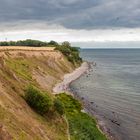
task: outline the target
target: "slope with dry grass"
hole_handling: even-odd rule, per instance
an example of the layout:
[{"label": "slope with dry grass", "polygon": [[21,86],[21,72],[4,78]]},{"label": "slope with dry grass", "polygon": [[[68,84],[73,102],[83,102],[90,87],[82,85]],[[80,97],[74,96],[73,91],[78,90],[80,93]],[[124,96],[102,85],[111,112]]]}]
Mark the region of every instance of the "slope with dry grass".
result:
[{"label": "slope with dry grass", "polygon": [[[31,50],[25,49],[19,48],[19,49],[11,47],[3,50],[1,47],[0,52],[0,139],[7,140],[13,139],[20,140],[63,140],[68,140],[67,131],[67,125],[64,119],[60,115],[56,114],[52,116],[51,115],[45,118],[41,116],[31,109],[25,101],[23,97],[25,88],[30,84],[35,86],[42,90],[46,91],[51,94],[52,90],[52,87],[58,82],[62,80],[64,74],[73,71],[74,67],[60,52],[55,50],[51,48],[50,50],[44,49],[40,49],[36,50],[29,48]],[[51,97],[55,95],[50,94]]]}]

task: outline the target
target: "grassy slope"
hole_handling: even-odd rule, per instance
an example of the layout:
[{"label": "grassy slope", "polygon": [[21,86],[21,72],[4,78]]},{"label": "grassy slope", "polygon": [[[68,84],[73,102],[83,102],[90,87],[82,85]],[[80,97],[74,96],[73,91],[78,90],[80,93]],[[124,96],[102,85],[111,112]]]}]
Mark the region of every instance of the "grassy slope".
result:
[{"label": "grassy slope", "polygon": [[[17,53],[15,58],[6,53],[6,57],[0,57],[0,86],[1,90],[0,107],[0,123],[6,131],[8,135],[9,133],[15,140],[26,140],[30,139],[31,140],[39,139],[46,140],[44,139],[58,140],[67,139],[66,131],[67,127],[65,120],[61,116],[57,114],[53,117],[44,118],[31,109],[24,100],[22,96],[24,95],[24,91],[25,87],[29,84],[33,84],[34,85],[42,90],[47,90],[36,81],[36,75],[32,76],[34,72],[39,75],[49,75],[55,79],[50,83],[45,84],[50,84],[51,88],[57,82],[55,81],[60,81],[62,77],[66,72],[70,72],[73,68],[69,63],[60,53],[56,52],[58,58],[57,62],[52,54],[52,56],[47,55],[45,56],[43,55],[31,57],[26,56],[22,57]],[[52,89],[46,89],[50,92]],[[67,66],[63,68],[65,64]],[[51,93],[50,96],[54,96]],[[5,135],[4,137],[6,137],[6,133]]]},{"label": "grassy slope", "polygon": [[98,129],[96,125],[96,121],[91,117],[85,113],[81,112],[82,108],[81,104],[71,96],[64,93],[57,95],[57,98],[64,104],[66,116],[68,120],[69,124],[69,128],[71,139],[72,140],[107,140],[107,139]]},{"label": "grassy slope", "polygon": [[[3,57],[0,58],[0,87],[1,91],[0,106],[0,123],[4,128],[5,133],[4,134],[7,139],[11,138],[6,135],[11,135],[14,139],[19,140],[48,140],[46,139],[55,140],[64,140],[68,139],[67,130],[67,124],[64,118],[57,114],[51,116],[51,115],[45,118],[41,116],[29,107],[23,98],[24,94],[24,90],[27,86],[27,85],[31,84],[37,87],[41,90],[48,91],[49,95],[54,99],[54,95],[50,94],[52,92],[52,88],[56,83],[60,81],[65,73],[70,72],[74,69],[74,66],[69,62],[67,60],[63,55],[57,52],[52,55],[47,54],[45,55],[39,52],[41,55],[36,55],[31,56],[27,54],[16,53],[16,55],[11,54],[6,52]],[[66,117],[68,121],[71,140],[106,140],[105,136],[100,133],[96,126],[95,120],[90,117],[86,114],[81,112],[82,107],[79,103],[71,97],[61,93],[58,97],[64,104],[65,107]]]}]

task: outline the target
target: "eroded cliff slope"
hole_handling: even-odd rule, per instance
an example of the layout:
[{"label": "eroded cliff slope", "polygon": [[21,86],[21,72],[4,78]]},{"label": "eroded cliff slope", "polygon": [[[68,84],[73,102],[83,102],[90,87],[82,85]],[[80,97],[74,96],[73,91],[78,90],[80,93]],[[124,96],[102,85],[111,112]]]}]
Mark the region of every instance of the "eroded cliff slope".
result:
[{"label": "eroded cliff slope", "polygon": [[51,91],[52,93],[52,88],[55,84],[63,79],[63,74],[70,72],[74,69],[74,65],[67,60],[63,54],[58,51],[54,50],[31,50],[33,49],[27,50],[19,50],[15,49],[11,50],[5,49],[7,50],[0,50],[0,139],[5,140],[15,139],[18,140],[41,140],[39,139],[46,140],[62,140],[68,139],[67,132],[67,125],[65,120],[60,115],[50,116],[45,118],[38,114],[32,109],[30,107],[26,102],[23,97],[24,97],[24,91],[26,87],[30,84],[34,85],[42,90],[48,91],[48,92],[52,97]]}]

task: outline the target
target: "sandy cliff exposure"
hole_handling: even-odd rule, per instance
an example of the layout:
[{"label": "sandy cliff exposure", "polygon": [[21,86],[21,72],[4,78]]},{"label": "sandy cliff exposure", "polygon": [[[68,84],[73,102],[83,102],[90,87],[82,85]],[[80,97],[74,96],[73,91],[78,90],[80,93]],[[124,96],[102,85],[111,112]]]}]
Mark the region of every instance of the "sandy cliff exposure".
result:
[{"label": "sandy cliff exposure", "polygon": [[63,140],[68,139],[66,129],[67,131],[67,125],[65,121],[62,117],[58,116],[52,119],[52,118],[45,119],[39,115],[29,107],[23,98],[24,90],[27,85],[31,83],[36,86],[43,90],[47,90],[51,94],[52,88],[56,83],[61,81],[64,74],[70,72],[74,69],[74,66],[70,63],[68,61],[60,52],[54,50],[54,49],[49,50],[42,49],[44,50],[34,50],[30,48],[30,50],[13,48],[12,50],[7,48],[6,50],[0,49],[0,140],[8,140],[12,139],[21,140],[29,140],[27,139],[33,140],[37,139],[38,140],[52,140],[59,139]]}]

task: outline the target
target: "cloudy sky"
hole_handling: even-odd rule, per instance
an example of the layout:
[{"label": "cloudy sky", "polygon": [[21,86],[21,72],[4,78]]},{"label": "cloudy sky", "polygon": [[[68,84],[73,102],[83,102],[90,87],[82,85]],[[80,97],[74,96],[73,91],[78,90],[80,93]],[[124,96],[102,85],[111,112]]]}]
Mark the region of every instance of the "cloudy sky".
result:
[{"label": "cloudy sky", "polygon": [[115,42],[128,42],[126,41],[135,42],[140,42],[140,0],[79,0],[27,0],[29,1],[23,0],[0,0],[0,40],[12,40],[25,39],[29,38],[49,41],[50,40],[55,40],[61,42],[65,40],[72,42]]}]

